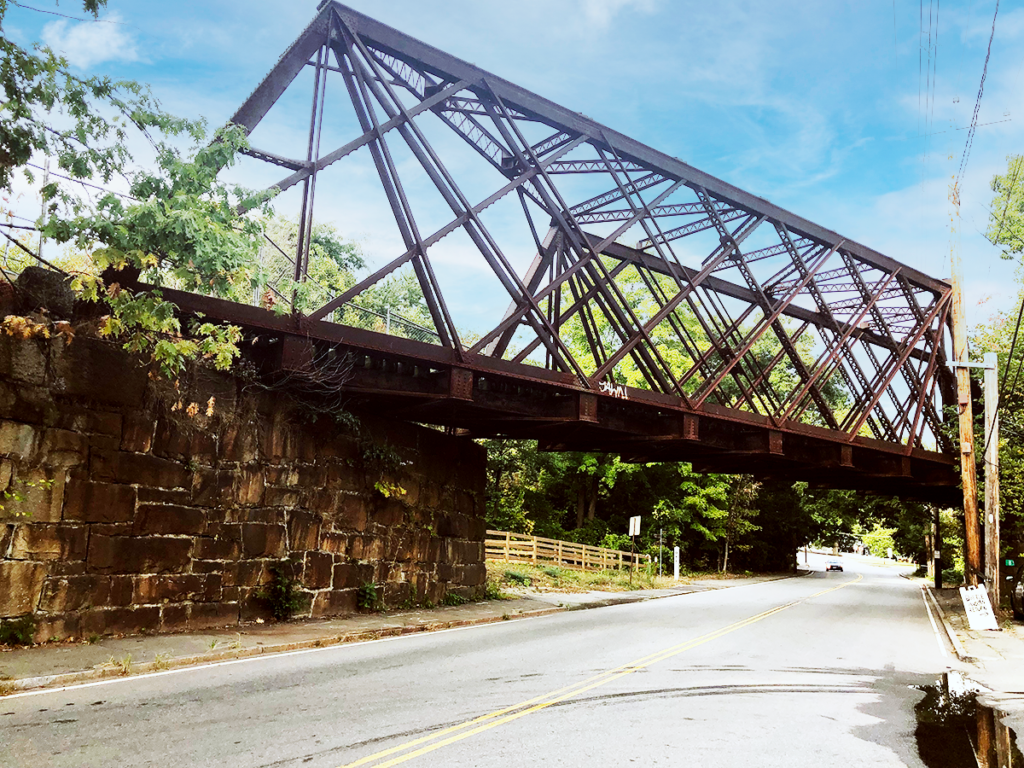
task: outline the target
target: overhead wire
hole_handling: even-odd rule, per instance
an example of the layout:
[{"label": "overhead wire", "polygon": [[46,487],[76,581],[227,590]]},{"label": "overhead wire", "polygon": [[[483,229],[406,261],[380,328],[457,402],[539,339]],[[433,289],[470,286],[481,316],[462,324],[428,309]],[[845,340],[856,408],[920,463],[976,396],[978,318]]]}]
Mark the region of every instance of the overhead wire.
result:
[{"label": "overhead wire", "polygon": [[954,184],[954,189],[958,197],[962,178],[968,162],[977,124],[990,58],[998,14],[1000,0],[996,0],[995,8],[987,50],[972,119],[960,165]]}]

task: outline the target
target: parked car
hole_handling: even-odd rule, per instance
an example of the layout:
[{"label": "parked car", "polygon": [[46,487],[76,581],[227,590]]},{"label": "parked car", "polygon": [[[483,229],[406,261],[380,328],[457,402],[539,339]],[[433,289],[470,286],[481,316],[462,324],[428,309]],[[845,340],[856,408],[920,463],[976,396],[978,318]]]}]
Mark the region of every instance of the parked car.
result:
[{"label": "parked car", "polygon": [[841,572],[844,570],[841,561],[833,558],[828,560],[827,563],[826,571],[833,571],[833,570]]}]

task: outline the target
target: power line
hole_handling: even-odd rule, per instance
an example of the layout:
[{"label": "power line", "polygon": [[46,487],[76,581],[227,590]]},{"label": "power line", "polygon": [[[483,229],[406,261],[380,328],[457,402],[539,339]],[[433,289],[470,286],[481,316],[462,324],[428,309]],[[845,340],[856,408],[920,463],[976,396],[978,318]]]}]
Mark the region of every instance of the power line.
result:
[{"label": "power line", "polygon": [[962,179],[969,157],[977,124],[978,117],[985,84],[995,30],[999,7],[999,0],[996,1],[988,46],[972,119],[961,162],[954,184],[954,188],[959,198],[959,190]]},{"label": "power line", "polygon": [[100,19],[96,18],[92,19],[77,17],[50,10],[38,8],[22,4],[16,0],[10,0],[12,5],[28,10],[53,15],[67,19],[89,23],[106,23],[122,25],[128,25],[124,22],[108,19]]}]

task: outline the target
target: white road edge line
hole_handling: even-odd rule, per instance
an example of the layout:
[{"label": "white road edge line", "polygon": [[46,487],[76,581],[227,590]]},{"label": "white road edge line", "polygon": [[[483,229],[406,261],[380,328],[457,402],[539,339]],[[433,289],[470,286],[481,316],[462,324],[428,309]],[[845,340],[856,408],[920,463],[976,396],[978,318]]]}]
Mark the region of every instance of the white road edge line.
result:
[{"label": "white road edge line", "polygon": [[[457,627],[429,632],[420,632],[357,642],[332,644],[328,646],[269,653],[243,658],[182,667],[175,669],[106,679],[61,687],[45,688],[0,696],[0,704],[13,699],[69,691],[118,683],[125,683],[151,678],[197,671],[208,670],[213,668],[260,661],[268,661],[285,657],[354,648],[391,641],[414,639],[421,639],[446,633],[490,627],[508,626],[507,622],[489,622],[489,623]],[[526,620],[545,617],[525,617]]]},{"label": "white road edge line", "polygon": [[936,641],[943,659],[948,658],[948,653],[942,640],[934,617],[925,592],[925,588],[921,587],[921,596],[925,606],[927,614],[931,624]]}]

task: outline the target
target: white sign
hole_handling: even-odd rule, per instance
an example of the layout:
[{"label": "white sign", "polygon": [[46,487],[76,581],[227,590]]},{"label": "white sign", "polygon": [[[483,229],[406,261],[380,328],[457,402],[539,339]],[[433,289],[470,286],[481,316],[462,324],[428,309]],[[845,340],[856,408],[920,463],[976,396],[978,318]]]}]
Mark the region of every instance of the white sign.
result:
[{"label": "white sign", "polygon": [[640,524],[641,516],[634,516],[630,518],[629,527],[629,536],[640,536]]},{"label": "white sign", "polygon": [[679,579],[680,562],[680,549],[677,545],[674,549],[674,579],[677,580]]},{"label": "white sign", "polygon": [[987,592],[982,586],[975,587],[961,587],[960,592],[967,615],[970,629],[975,630],[988,629],[995,630],[999,628],[994,616]]}]

